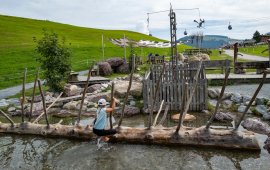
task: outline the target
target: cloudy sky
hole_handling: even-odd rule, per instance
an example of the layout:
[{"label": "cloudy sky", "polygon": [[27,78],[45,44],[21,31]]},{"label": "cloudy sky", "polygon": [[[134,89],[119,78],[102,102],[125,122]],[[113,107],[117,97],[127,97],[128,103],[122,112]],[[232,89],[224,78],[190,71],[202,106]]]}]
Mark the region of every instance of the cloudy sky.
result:
[{"label": "cloudy sky", "polygon": [[[176,11],[178,33],[177,37],[184,37],[183,33],[185,28],[189,34],[200,32],[206,34],[225,35],[234,38],[251,38],[256,29],[262,34],[270,32],[270,14],[269,10],[270,4],[270,0],[181,0],[0,0],[0,14],[47,20],[80,26],[107,29],[121,29],[137,31],[144,33],[148,33],[147,24],[147,13],[159,11],[168,10],[171,2],[174,9],[185,9],[198,8],[201,10],[182,10]],[[169,39],[169,21],[168,12],[150,15],[149,32],[155,36],[165,39]],[[198,29],[193,21],[194,19],[199,20],[200,18],[206,21],[204,28]],[[230,21],[233,28],[230,32],[227,28]]]}]

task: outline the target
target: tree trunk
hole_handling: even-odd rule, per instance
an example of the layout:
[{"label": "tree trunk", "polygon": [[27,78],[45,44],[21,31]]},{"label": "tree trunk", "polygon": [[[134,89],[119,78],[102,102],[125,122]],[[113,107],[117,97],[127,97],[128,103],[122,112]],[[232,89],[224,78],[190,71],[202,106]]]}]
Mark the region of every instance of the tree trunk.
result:
[{"label": "tree trunk", "polygon": [[[198,147],[217,147],[229,149],[261,150],[259,146],[254,133],[248,131],[240,132],[235,132],[231,130],[221,129],[213,129],[211,128],[207,130],[203,127],[199,128],[188,128],[184,127],[179,131],[179,135],[175,135],[175,131],[176,127],[167,128],[163,127],[155,127],[150,130],[145,129],[147,128],[142,128],[120,127],[119,133],[109,137],[111,142],[119,142],[141,144],[147,144],[168,145],[177,146],[186,145],[190,145]],[[75,139],[88,140],[92,139],[96,137],[92,132],[92,128],[88,126],[85,127],[81,126],[75,126],[55,124],[51,124],[49,128],[44,124],[35,124],[27,122],[25,123],[16,123],[12,128],[11,124],[5,123],[0,123],[0,133],[4,133],[26,135],[37,135],[47,137],[57,137]]]}]

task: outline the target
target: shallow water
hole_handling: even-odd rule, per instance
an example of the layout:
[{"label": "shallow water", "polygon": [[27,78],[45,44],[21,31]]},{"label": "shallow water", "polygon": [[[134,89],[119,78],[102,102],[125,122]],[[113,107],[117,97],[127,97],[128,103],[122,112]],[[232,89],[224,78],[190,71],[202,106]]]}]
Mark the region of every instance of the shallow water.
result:
[{"label": "shallow water", "polygon": [[[204,170],[213,169],[262,169],[269,170],[270,164],[270,156],[266,150],[262,149],[261,152],[247,152],[231,150],[225,150],[209,148],[184,147],[172,147],[148,145],[110,144],[109,145],[113,148],[109,150],[98,150],[94,141],[82,142],[77,140],[57,139],[48,139],[32,136],[2,135],[0,138],[0,165],[1,169],[106,169],[131,169],[162,169],[200,169]],[[143,115],[124,119],[123,124],[135,127],[144,127],[148,121]],[[194,126],[201,126],[208,120],[208,115],[200,115],[201,119],[187,124]],[[261,148],[267,136],[261,135],[257,135]],[[82,120],[83,125],[91,122],[92,118],[86,118]],[[70,119],[64,122],[71,125],[75,119]],[[165,122],[170,126],[176,125],[176,123],[170,122]],[[57,122],[58,118],[53,121]],[[199,117],[199,114],[194,115]]]}]

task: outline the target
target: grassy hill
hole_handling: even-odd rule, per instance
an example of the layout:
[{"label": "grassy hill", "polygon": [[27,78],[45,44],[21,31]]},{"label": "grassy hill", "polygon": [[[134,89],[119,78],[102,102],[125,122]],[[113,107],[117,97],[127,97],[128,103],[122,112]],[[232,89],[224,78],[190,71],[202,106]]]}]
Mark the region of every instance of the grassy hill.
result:
[{"label": "grassy hill", "polygon": [[[65,37],[67,45],[72,51],[72,69],[76,71],[87,69],[89,62],[95,60],[102,60],[101,37],[104,33],[105,53],[106,58],[118,56],[124,56],[124,49],[114,45],[109,40],[109,38],[121,38],[124,34],[128,39],[137,40],[145,39],[143,40],[165,41],[160,39],[136,32],[120,30],[107,30],[79,27],[66,24],[62,24],[44,20],[37,20],[31,19],[0,15],[0,89],[19,84],[23,81],[21,79],[24,68],[28,67],[28,77],[27,82],[32,81],[35,70],[38,66],[38,64],[35,59],[36,54],[34,50],[35,49],[35,45],[33,38],[41,39],[43,27],[50,31],[53,31],[61,37]],[[138,55],[145,57],[150,52],[168,56],[170,52],[169,48],[164,49],[156,48],[137,48],[135,50]],[[188,47],[184,45],[178,47],[180,51]],[[129,55],[129,49],[127,49],[127,55]]]},{"label": "grassy hill", "polygon": [[268,45],[259,45],[257,46],[246,47],[244,48],[245,47],[240,47],[239,50],[239,52],[247,54],[254,55],[258,56],[267,57],[269,56],[269,52],[267,51],[263,53],[260,53],[266,49],[268,49]]}]

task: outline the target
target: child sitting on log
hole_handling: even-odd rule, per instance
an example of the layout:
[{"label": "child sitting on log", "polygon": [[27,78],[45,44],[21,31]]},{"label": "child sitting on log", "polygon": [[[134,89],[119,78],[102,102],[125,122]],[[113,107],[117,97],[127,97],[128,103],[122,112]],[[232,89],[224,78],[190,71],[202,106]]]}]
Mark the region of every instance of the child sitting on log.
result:
[{"label": "child sitting on log", "polygon": [[116,129],[106,129],[107,125],[107,113],[113,112],[115,108],[115,98],[113,98],[111,102],[112,102],[112,106],[111,108],[107,108],[105,107],[107,102],[106,101],[105,99],[100,99],[98,102],[98,106],[96,118],[94,122],[93,129],[93,134],[94,132],[97,136],[101,136],[103,141],[106,142],[110,139],[109,138],[105,136],[112,135],[116,134]]}]

